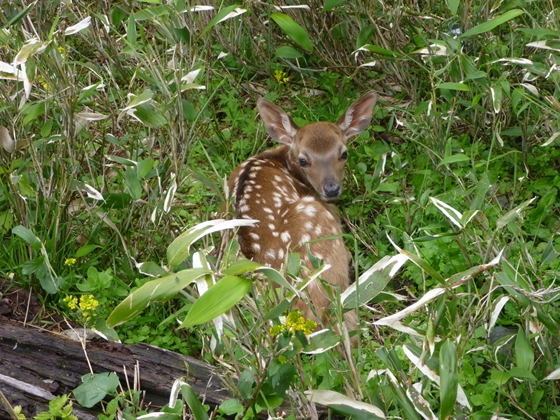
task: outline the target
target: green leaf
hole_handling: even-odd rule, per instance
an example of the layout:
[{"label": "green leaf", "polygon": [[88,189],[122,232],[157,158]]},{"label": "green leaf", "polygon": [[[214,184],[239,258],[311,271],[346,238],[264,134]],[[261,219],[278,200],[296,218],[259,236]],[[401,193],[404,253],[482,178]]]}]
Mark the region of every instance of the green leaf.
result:
[{"label": "green leaf", "polygon": [[243,399],[247,400],[251,397],[253,388],[255,381],[252,372],[246,368],[240,376],[237,384],[238,390],[240,394]]},{"label": "green leaf", "polygon": [[463,83],[448,82],[444,82],[435,87],[439,89],[444,89],[460,91],[470,91],[470,87],[467,85]]},{"label": "green leaf", "polygon": [[142,188],[138,179],[137,172],[135,169],[128,167],[125,172],[125,183],[127,187],[128,191],[130,195],[133,200],[140,200],[142,193]]},{"label": "green leaf", "polygon": [[289,16],[283,13],[278,12],[271,14],[271,19],[275,21],[288,36],[295,42],[302,47],[310,52],[313,52],[313,45],[306,31],[296,22]]},{"label": "green leaf", "polygon": [[202,32],[201,31],[200,38],[201,38],[218,23],[223,19],[230,13],[234,11],[235,9],[239,7],[239,5],[235,4],[224,8],[219,11]]},{"label": "green leaf", "polygon": [[498,219],[496,222],[496,229],[500,229],[514,220],[518,218],[521,219],[522,217],[522,211],[532,203],[537,197],[533,197],[533,198],[524,202]]},{"label": "green leaf", "polygon": [[459,0],[447,0],[447,4],[451,12],[452,16],[456,16],[458,9],[459,4]]},{"label": "green leaf", "polygon": [[532,382],[536,382],[537,378],[529,371],[518,367],[512,367],[508,373],[513,377],[517,378],[528,379]]},{"label": "green leaf", "polygon": [[363,27],[358,36],[355,49],[357,50],[367,43],[372,36],[375,30],[375,29],[373,25],[370,25]]},{"label": "green leaf", "polygon": [[533,368],[534,360],[534,354],[533,349],[530,342],[527,337],[524,330],[520,327],[516,338],[515,345],[515,353],[516,367],[526,371],[531,372]]},{"label": "green leaf", "polygon": [[90,244],[81,247],[76,251],[75,256],[77,258],[83,257],[89,254],[99,247],[98,245]]},{"label": "green leaf", "polygon": [[198,278],[211,273],[210,270],[202,268],[194,268],[185,270],[178,273],[148,282],[132,293],[117,306],[108,317],[107,324],[111,327],[121,324],[133,318],[146,308],[151,303],[158,300],[165,301],[176,295],[179,291]]},{"label": "green leaf", "polygon": [[243,259],[236,261],[224,270],[222,272],[227,275],[240,275],[249,272],[253,272],[258,269],[262,267],[262,264],[246,259]]},{"label": "green leaf", "polygon": [[325,0],[325,2],[322,11],[325,12],[329,11],[338,6],[344,3],[345,0]]},{"label": "green leaf", "polygon": [[492,381],[496,382],[499,386],[504,386],[507,382],[511,377],[511,376],[508,372],[504,372],[492,369],[491,370],[491,377]]},{"label": "green leaf", "polygon": [[229,275],[220,280],[205,293],[195,302],[181,326],[181,328],[205,323],[210,321],[229,310],[236,304],[249,292],[252,282],[246,278]]},{"label": "green leaf", "polygon": [[442,165],[447,165],[451,163],[461,162],[466,161],[470,161],[470,157],[464,154],[463,154],[457,153],[459,154],[452,155],[445,158],[441,160],[441,161],[438,165],[438,167]]},{"label": "green leaf", "polygon": [[320,354],[325,352],[335,347],[340,343],[341,339],[339,334],[334,331],[330,329],[325,329],[318,332],[314,333],[307,337],[308,341],[308,344],[304,346],[303,353],[310,354]]},{"label": "green leaf", "polygon": [[396,52],[370,44],[366,44],[361,47],[361,48],[373,53],[382,55],[390,57],[396,57],[400,56],[400,54]]},{"label": "green leaf", "polygon": [[354,420],[371,420],[384,419],[385,417],[384,413],[377,407],[373,405],[352,399],[335,391],[325,390],[311,390],[305,392],[309,399],[311,401],[325,406],[339,414]]},{"label": "green leaf", "polygon": [[273,359],[268,369],[267,373],[270,379],[270,383],[276,394],[282,398],[286,398],[286,392],[292,384],[297,373],[296,369],[292,364],[288,363],[280,363],[277,359]]},{"label": "green leaf", "polygon": [[22,121],[23,125],[26,125],[44,114],[45,110],[45,102],[40,103],[31,105],[25,107],[22,112],[25,116]]},{"label": "green leaf", "polygon": [[144,103],[135,107],[134,111],[134,115],[144,124],[152,128],[157,128],[163,126],[167,124],[167,120],[160,110],[151,103]]},{"label": "green leaf", "polygon": [[102,400],[106,395],[114,393],[119,384],[118,376],[113,372],[103,372],[105,373],[93,374],[87,374],[82,377],[82,384],[73,391],[74,396],[79,404],[84,407],[90,408]]},{"label": "green leaf", "polygon": [[208,420],[209,417],[204,407],[196,395],[194,391],[190,385],[182,385],[181,390],[182,394],[185,401],[189,407],[195,420]]},{"label": "green leaf", "polygon": [[229,398],[231,399],[225,400],[221,405],[220,403],[219,409],[223,414],[227,415],[232,416],[236,414],[241,414],[243,410],[243,406],[238,400],[234,398]]},{"label": "green leaf", "polygon": [[472,201],[470,207],[471,210],[481,210],[485,198],[487,193],[490,188],[491,184],[487,173],[486,171],[478,181]]},{"label": "green leaf", "polygon": [[23,19],[30,11],[35,5],[37,1],[32,1],[29,5],[13,16],[10,20],[5,26],[5,28],[9,27],[17,23]]},{"label": "green leaf", "polygon": [[127,28],[127,40],[130,45],[135,45],[137,41],[136,23],[134,13],[131,13],[129,16]]},{"label": "green leaf", "polygon": [[440,381],[440,399],[441,403],[440,414],[440,419],[445,419],[450,418],[454,410],[458,388],[457,357],[455,344],[448,340],[442,344],[440,351],[439,363]]},{"label": "green leaf", "polygon": [[285,59],[300,58],[304,56],[300,52],[293,48],[289,46],[282,46],[278,48],[277,49],[275,55],[279,58],[287,58]]},{"label": "green leaf", "polygon": [[226,220],[217,219],[201,223],[185,231],[175,239],[167,249],[167,256],[170,267],[175,267],[182,263],[189,254],[191,245],[200,238],[208,234],[219,231],[244,226],[251,226],[252,222],[244,219]]},{"label": "green leaf", "polygon": [[26,243],[30,244],[34,250],[39,250],[41,247],[41,242],[34,233],[30,230],[21,225],[18,225],[12,229],[12,233],[24,239]]},{"label": "green leaf", "polygon": [[500,25],[516,17],[525,13],[523,10],[517,9],[512,9],[503,14],[498,16],[495,18],[478,25],[470,29],[460,36],[460,38],[465,38],[471,36],[480,34],[485,32],[490,31]]}]

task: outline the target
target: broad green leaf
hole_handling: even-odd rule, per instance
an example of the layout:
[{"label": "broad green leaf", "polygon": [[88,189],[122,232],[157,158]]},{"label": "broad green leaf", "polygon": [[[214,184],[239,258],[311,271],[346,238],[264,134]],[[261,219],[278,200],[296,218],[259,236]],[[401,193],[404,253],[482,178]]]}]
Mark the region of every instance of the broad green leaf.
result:
[{"label": "broad green leaf", "polygon": [[127,187],[128,191],[130,195],[133,200],[140,200],[142,193],[142,188],[138,179],[137,172],[135,169],[128,167],[125,172],[125,183]]},{"label": "broad green leaf", "polygon": [[313,45],[306,31],[296,22],[289,16],[283,13],[278,12],[271,14],[271,19],[275,21],[288,36],[295,42],[302,47],[310,52],[313,52]]},{"label": "broad green leaf", "polygon": [[186,259],[190,252],[190,245],[202,237],[211,233],[223,230],[244,226],[252,226],[255,221],[246,219],[239,219],[229,220],[217,219],[201,223],[185,231],[173,241],[167,250],[167,255],[168,261],[171,267],[175,267],[182,263]]},{"label": "broad green leaf", "polygon": [[485,172],[482,176],[478,181],[472,201],[470,207],[471,210],[481,210],[485,198],[487,193],[490,188],[491,184],[487,173]]},{"label": "broad green leaf", "polygon": [[220,280],[205,293],[195,302],[181,326],[181,328],[205,323],[210,321],[229,310],[243,298],[249,291],[251,287],[251,280],[244,278],[230,275],[225,277]]},{"label": "broad green leaf", "polygon": [[119,384],[118,376],[113,372],[104,372],[97,374],[87,374],[82,377],[82,384],[73,391],[74,396],[79,404],[84,407],[90,408],[102,400],[106,395],[114,393]]},{"label": "broad green leaf", "polygon": [[28,105],[21,111],[25,116],[22,121],[23,125],[26,125],[33,121],[44,114],[45,110],[45,102],[41,102],[36,104]]},{"label": "broad green leaf", "polygon": [[462,91],[470,91],[470,87],[467,85],[463,83],[448,82],[444,82],[435,87],[439,89],[444,89]]},{"label": "broad green leaf", "polygon": [[502,88],[499,84],[496,83],[491,87],[490,88],[494,112],[497,114],[500,112],[502,104],[503,97],[503,93]]},{"label": "broad green leaf", "polygon": [[325,352],[335,347],[339,344],[341,339],[339,335],[334,331],[330,329],[325,329],[320,331],[315,332],[308,336],[308,345],[304,346],[303,353],[310,354],[320,354]]},{"label": "broad green leaf", "polygon": [[146,103],[150,101],[153,97],[154,93],[149,89],[143,91],[140,95],[131,95],[131,98],[128,104],[123,110],[124,111],[128,110],[128,109],[136,107],[144,103]]},{"label": "broad green leaf", "polygon": [[396,57],[400,56],[400,54],[396,52],[370,44],[366,44],[361,47],[361,49],[366,50],[373,53],[382,55],[390,57]]},{"label": "broad green leaf", "polygon": [[255,383],[254,377],[252,373],[249,369],[245,369],[242,373],[239,378],[237,385],[239,393],[240,393],[241,397],[247,400],[251,397],[253,387]]},{"label": "broad green leaf", "polygon": [[114,327],[127,321],[133,318],[146,308],[149,304],[155,301],[164,301],[169,299],[176,295],[182,289],[200,277],[211,273],[210,269],[194,268],[181,271],[181,272],[148,282],[132,293],[119,304],[112,312],[107,319],[107,323],[110,327]]},{"label": "broad green leaf", "polygon": [[399,251],[408,258],[415,264],[419,267],[429,275],[439,282],[439,283],[444,284],[445,280],[441,274],[437,271],[426,261],[417,255],[403,249]]},{"label": "broad green leaf", "polygon": [[138,270],[143,274],[153,277],[166,276],[168,273],[162,268],[159,265],[152,261],[148,261],[143,263],[137,264],[137,266]]},{"label": "broad green leaf", "polygon": [[127,40],[130,45],[135,45],[137,41],[137,40],[136,22],[134,13],[130,13],[128,21],[127,30]]},{"label": "broad green leaf", "polygon": [[[137,22],[145,20],[152,20],[156,17],[167,16],[170,12],[170,7],[167,5],[161,5],[159,6],[151,7],[141,10],[135,14],[135,18]],[[159,4],[161,2],[157,0]]]},{"label": "broad green leaf", "polygon": [[98,245],[90,244],[81,247],[76,251],[75,256],[77,258],[83,257],[89,254],[99,247]]},{"label": "broad green leaf", "polygon": [[522,219],[522,212],[538,197],[533,197],[533,198],[524,202],[498,219],[496,222],[496,229],[500,229],[512,221],[516,219]]},{"label": "broad green leaf", "polygon": [[322,11],[325,12],[329,11],[345,2],[345,0],[325,0],[325,2]]},{"label": "broad green leaf", "polygon": [[296,58],[300,58],[304,56],[300,52],[293,48],[289,46],[282,46],[278,48],[277,49],[275,55],[280,58],[285,58],[289,59]]},{"label": "broad green leaf", "polygon": [[227,275],[238,275],[243,274],[248,272],[252,272],[262,267],[262,264],[246,259],[243,259],[236,261],[230,265],[227,269],[223,270],[223,273]]},{"label": "broad green leaf", "polygon": [[358,36],[355,49],[357,50],[366,44],[372,36],[375,30],[375,29],[373,25],[370,25],[363,27]]},{"label": "broad green leaf", "polygon": [[440,351],[439,363],[440,383],[440,419],[445,419],[450,418],[454,410],[456,400],[457,396],[458,384],[457,361],[456,348],[455,344],[448,340],[442,344]]},{"label": "broad green leaf", "polygon": [[408,259],[400,254],[392,257],[385,256],[373,266],[360,276],[357,282],[348,287],[341,295],[341,300],[345,308],[353,309],[369,302],[377,296],[387,285],[391,279]]},{"label": "broad green leaf", "polygon": [[31,245],[33,249],[38,250],[41,248],[41,242],[37,236],[29,229],[21,225],[18,225],[12,229],[12,233],[20,237],[25,240],[25,242]]},{"label": "broad green leaf", "polygon": [[9,27],[17,23],[23,19],[35,5],[38,1],[33,1],[27,6],[19,12],[13,16],[7,24],[6,27]]},{"label": "broad green leaf", "polygon": [[443,159],[442,160],[438,165],[438,167],[442,165],[446,165],[452,163],[467,161],[470,161],[470,157],[464,154],[459,153],[447,157]]},{"label": "broad green leaf", "polygon": [[241,414],[243,411],[243,406],[238,400],[234,398],[231,398],[224,401],[224,402],[220,404],[219,408],[221,412],[226,415],[232,416],[237,414]]},{"label": "broad green leaf", "polygon": [[135,107],[133,113],[136,118],[144,124],[152,128],[157,128],[163,126],[167,124],[167,120],[160,110],[151,103],[145,103]]},{"label": "broad green leaf", "polygon": [[525,13],[523,10],[517,9],[512,9],[503,14],[498,16],[495,18],[478,25],[470,29],[460,36],[460,38],[465,38],[471,36],[480,34],[489,31],[506,22],[516,17]]},{"label": "broad green leaf", "polygon": [[458,9],[459,4],[459,0],[446,0],[448,6],[451,12],[452,16],[456,16]]},{"label": "broad green leaf", "polygon": [[496,382],[499,386],[504,386],[507,382],[511,377],[511,376],[508,372],[504,372],[493,369],[491,369],[491,377],[492,381]]},{"label": "broad green leaf", "polygon": [[201,38],[218,23],[222,21],[227,16],[237,8],[240,6],[236,4],[232,5],[224,8],[219,11],[202,32],[201,31],[200,38]]},{"label": "broad green leaf", "polygon": [[152,169],[154,166],[154,160],[151,158],[147,158],[145,159],[139,159],[137,163],[137,176],[138,180],[141,180],[145,178]]},{"label": "broad green leaf", "polygon": [[530,380],[532,382],[536,382],[537,378],[529,371],[518,367],[512,367],[508,373],[513,377],[517,378],[521,378]]},{"label": "broad green leaf", "polygon": [[195,393],[191,386],[187,384],[181,387],[182,396],[190,409],[193,416],[195,420],[208,420],[209,417],[204,407]]},{"label": "broad green leaf", "polygon": [[520,327],[516,338],[515,345],[515,354],[516,366],[521,369],[530,372],[532,371],[534,362],[534,354],[533,349],[530,342],[527,337],[524,330]]}]

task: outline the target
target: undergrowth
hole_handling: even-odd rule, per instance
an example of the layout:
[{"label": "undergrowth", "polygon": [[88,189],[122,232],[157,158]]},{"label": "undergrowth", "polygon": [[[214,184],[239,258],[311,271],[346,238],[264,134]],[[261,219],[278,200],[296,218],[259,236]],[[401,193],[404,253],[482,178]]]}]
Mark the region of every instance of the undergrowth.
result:
[{"label": "undergrowth", "polygon": [[[311,0],[303,7],[288,7],[278,0],[193,6],[181,0],[90,3],[46,1],[27,4],[14,0],[3,3],[0,38],[0,273],[10,286],[34,290],[45,308],[127,343],[146,342],[222,364],[225,385],[234,398],[211,415],[255,418],[260,410],[274,414],[282,402],[290,408],[285,418],[312,416],[305,408],[316,402],[350,418],[400,417],[405,418],[560,418],[558,387],[558,315],[560,147],[560,10],[551,2],[395,2]],[[361,333],[357,350],[346,350],[333,330],[308,342],[303,332],[282,330],[289,307],[288,279],[298,276],[299,261],[259,282],[256,266],[239,264],[236,240],[220,245],[217,233],[204,235],[196,242],[173,242],[183,232],[224,216],[224,181],[240,162],[272,146],[254,110],[257,98],[263,95],[289,111],[298,126],[321,120],[335,121],[351,102],[370,89],[380,95],[370,129],[351,141],[345,191],[339,203],[347,234],[346,239],[363,282],[377,290],[360,301]],[[169,290],[134,319],[118,311],[120,301],[180,272],[188,280],[184,291]],[[203,298],[225,279],[238,299],[234,307],[215,305],[212,319],[197,318],[194,311],[207,310]],[[184,401],[194,413],[207,412],[186,389],[182,388]],[[84,315],[77,298],[91,295],[97,304]],[[333,312],[341,314],[350,303],[333,300]],[[181,261],[168,252],[182,246]],[[192,270],[201,270],[206,288]]]}]

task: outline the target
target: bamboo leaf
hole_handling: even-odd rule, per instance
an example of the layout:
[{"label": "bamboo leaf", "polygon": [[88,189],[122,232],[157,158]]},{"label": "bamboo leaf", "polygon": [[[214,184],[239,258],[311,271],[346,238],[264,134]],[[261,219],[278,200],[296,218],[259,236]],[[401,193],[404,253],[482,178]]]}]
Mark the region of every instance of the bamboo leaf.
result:
[{"label": "bamboo leaf", "polygon": [[464,38],[475,35],[490,31],[500,25],[512,19],[525,13],[523,10],[517,9],[512,9],[503,14],[498,16],[495,18],[478,25],[465,32],[460,38]]},{"label": "bamboo leaf", "polygon": [[313,45],[307,33],[303,27],[302,27],[289,16],[283,13],[278,12],[272,14],[271,17],[290,38],[299,45],[310,52],[313,52]]}]

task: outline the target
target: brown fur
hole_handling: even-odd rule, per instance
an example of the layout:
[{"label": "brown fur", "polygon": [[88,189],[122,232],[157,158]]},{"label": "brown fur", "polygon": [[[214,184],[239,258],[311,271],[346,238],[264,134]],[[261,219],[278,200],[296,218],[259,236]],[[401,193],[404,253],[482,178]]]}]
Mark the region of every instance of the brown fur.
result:
[{"label": "brown fur", "polygon": [[[313,269],[306,252],[306,243],[342,233],[338,211],[331,202],[337,199],[341,192],[345,164],[347,159],[346,144],[348,138],[361,132],[369,125],[376,99],[375,93],[370,92],[350,106],[336,124],[325,122],[314,123],[301,128],[297,127],[285,112],[275,105],[261,98],[258,103],[259,112],[269,134],[276,140],[285,144],[275,149],[267,151],[249,159],[236,168],[228,181],[229,191],[235,198],[235,210],[239,218],[260,220],[254,227],[243,227],[239,229],[238,237],[241,250],[246,257],[275,268],[280,269],[288,252],[298,252],[307,267],[307,272],[301,273],[305,278]],[[345,290],[349,284],[348,272],[350,260],[350,254],[341,237],[334,239],[325,239],[310,243],[311,253],[331,266],[321,275],[327,282]],[[306,288],[312,303],[324,322],[328,321],[327,310],[331,303],[329,295],[318,281],[314,281]],[[356,312],[345,313],[345,321],[349,330],[357,329]],[[307,318],[315,319],[312,311],[302,300],[298,300],[293,307],[302,310]]]}]

